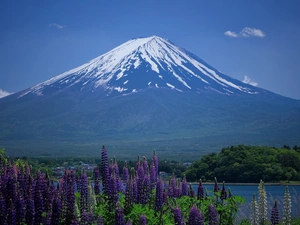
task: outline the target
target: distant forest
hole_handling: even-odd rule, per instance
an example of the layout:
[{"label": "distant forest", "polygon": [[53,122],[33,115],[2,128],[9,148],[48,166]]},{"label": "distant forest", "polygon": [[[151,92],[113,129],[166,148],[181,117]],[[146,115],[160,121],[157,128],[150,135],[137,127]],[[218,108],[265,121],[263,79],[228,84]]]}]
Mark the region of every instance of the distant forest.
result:
[{"label": "distant forest", "polygon": [[[295,146],[291,148],[285,145],[281,148],[261,146],[252,146],[238,145],[224,148],[218,153],[212,153],[205,155],[200,159],[194,162],[188,167],[180,162],[173,160],[168,160],[160,158],[159,163],[159,171],[163,171],[168,175],[163,178],[168,179],[172,173],[178,178],[182,178],[185,173],[188,182],[198,182],[200,178],[204,182],[212,182],[216,176],[219,181],[223,181],[237,183],[258,183],[261,179],[267,182],[279,182],[300,181],[300,146]],[[95,158],[76,158],[72,157],[68,158],[53,158],[49,157],[29,158],[25,157],[13,159],[15,161],[27,161],[34,173],[39,170],[44,173],[46,170],[51,177],[53,174],[52,168],[62,166],[68,169],[69,167],[78,165],[85,163],[100,165],[101,161],[100,156]],[[118,161],[120,175],[125,161]],[[135,167],[135,161],[127,161],[128,168]],[[2,150],[0,153],[0,160],[6,153]],[[87,172],[88,177],[93,173]]]},{"label": "distant forest", "polygon": [[258,146],[251,146],[239,145],[221,149],[221,153],[211,153],[204,156],[199,160],[194,162],[185,172],[188,181],[196,181],[201,178],[204,181],[211,181],[213,177],[217,177],[219,181],[223,180],[227,182],[250,183],[258,183],[261,179],[267,182],[294,181],[300,181],[300,149],[297,145],[292,148],[286,145],[281,148]]}]

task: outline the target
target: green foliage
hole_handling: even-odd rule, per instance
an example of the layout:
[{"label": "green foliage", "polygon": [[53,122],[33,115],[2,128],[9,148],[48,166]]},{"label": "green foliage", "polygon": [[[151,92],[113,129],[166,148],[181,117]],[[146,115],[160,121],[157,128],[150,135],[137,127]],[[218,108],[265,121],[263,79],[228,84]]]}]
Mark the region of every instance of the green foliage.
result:
[{"label": "green foliage", "polygon": [[[132,208],[126,211],[125,204],[125,199],[123,193],[119,193],[119,201],[120,205],[124,208],[125,216],[125,221],[129,220],[134,224],[139,224],[140,215],[144,214],[147,219],[147,225],[174,225],[174,219],[173,210],[177,205],[181,210],[184,221],[188,221],[189,212],[193,205],[196,205],[200,210],[208,222],[208,206],[212,204],[216,207],[220,220],[220,224],[234,224],[235,219],[239,206],[245,202],[245,199],[240,196],[233,196],[229,198],[221,200],[220,197],[220,192],[209,191],[207,196],[203,199],[197,201],[197,197],[182,196],[179,198],[169,198],[167,203],[164,203],[163,207],[161,211],[155,211],[153,201],[155,197],[155,191],[153,191],[150,198],[152,199],[149,203],[145,205],[139,204],[134,204]],[[101,194],[97,196],[98,203],[96,209],[96,215],[100,215],[104,218],[107,225],[114,225],[114,214],[110,207],[106,198],[104,195]]]},{"label": "green foliage", "polygon": [[237,146],[232,146],[227,148],[223,148],[219,154],[213,153],[204,156],[198,161],[194,162],[190,168],[186,172],[186,176],[189,181],[195,181],[201,178],[204,181],[208,181],[213,177],[217,177],[222,180],[226,180],[228,182],[258,183],[262,179],[267,182],[277,182],[287,180],[300,181],[300,152],[286,147],[282,148],[267,147],[261,146],[249,146],[239,145]]}]

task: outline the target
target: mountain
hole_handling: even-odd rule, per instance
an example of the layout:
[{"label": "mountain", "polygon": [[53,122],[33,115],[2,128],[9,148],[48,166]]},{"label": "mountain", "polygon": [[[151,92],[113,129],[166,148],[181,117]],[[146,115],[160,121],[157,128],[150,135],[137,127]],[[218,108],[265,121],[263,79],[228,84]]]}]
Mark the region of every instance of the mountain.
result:
[{"label": "mountain", "polygon": [[9,155],[14,156],[28,155],[69,156],[98,156],[100,146],[105,143],[111,151],[125,158],[144,151],[146,155],[154,148],[162,155],[176,157],[191,159],[198,157],[210,151],[217,151],[222,147],[235,144],[257,144],[268,145],[299,144],[300,136],[300,101],[284,97],[263,89],[249,85],[225,75],[211,66],[195,55],[161,37],[151,36],[152,37],[132,39],[83,65],[22,91],[0,99],[0,146],[5,147]]}]

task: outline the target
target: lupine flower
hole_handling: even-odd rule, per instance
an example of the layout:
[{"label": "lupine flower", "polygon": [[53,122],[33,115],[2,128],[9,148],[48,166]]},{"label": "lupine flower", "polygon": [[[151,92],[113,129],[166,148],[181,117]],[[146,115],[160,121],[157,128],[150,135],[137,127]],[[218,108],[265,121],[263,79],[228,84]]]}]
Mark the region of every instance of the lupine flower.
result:
[{"label": "lupine flower", "polygon": [[107,151],[104,145],[102,148],[102,153],[101,168],[102,182],[104,194],[108,195],[108,190],[109,176],[108,159]]},{"label": "lupine flower", "polygon": [[188,220],[187,225],[204,225],[204,217],[198,208],[194,205],[193,206],[190,211]]},{"label": "lupine flower", "polygon": [[156,178],[155,181],[157,179],[158,175],[158,158],[156,154],[156,152],[154,149],[153,154],[152,161],[155,168],[155,174]]},{"label": "lupine flower", "polygon": [[54,225],[59,225],[61,212],[61,201],[57,193],[55,193],[54,196],[52,207],[52,213],[51,224]]},{"label": "lupine flower", "polygon": [[204,188],[202,184],[202,180],[200,179],[197,192],[197,199],[200,200],[198,199],[203,199],[204,197]]},{"label": "lupine flower", "polygon": [[253,194],[253,198],[251,204],[251,212],[250,221],[251,225],[258,225],[259,221],[258,223],[259,219],[258,217],[259,213],[258,210],[258,206],[255,194]]},{"label": "lupine flower", "polygon": [[147,224],[147,220],[145,215],[143,214],[141,215],[140,216],[139,221],[139,225],[146,225]]},{"label": "lupine flower", "polygon": [[114,171],[112,175],[111,173],[110,180],[108,188],[108,195],[109,203],[112,210],[115,206],[117,202],[118,198],[117,181],[115,173],[114,174]]},{"label": "lupine flower", "polygon": [[143,184],[145,173],[142,163],[140,162],[141,163],[137,163],[137,203],[142,203],[143,199]]},{"label": "lupine flower", "polygon": [[188,184],[186,180],[186,176],[185,173],[182,181],[181,193],[183,196],[187,196],[188,194]]},{"label": "lupine flower", "polygon": [[100,194],[100,172],[98,167],[96,167],[93,172],[94,176],[94,192],[96,195]]},{"label": "lupine flower", "polygon": [[264,183],[261,179],[258,189],[258,198],[259,220],[259,224],[265,224],[267,220],[267,197],[265,189]]},{"label": "lupine flower", "polygon": [[26,200],[26,216],[25,221],[26,219],[26,225],[32,225],[34,224],[35,212],[34,200],[30,197]]},{"label": "lupine flower", "polygon": [[214,179],[215,183],[214,184],[214,188],[213,192],[218,192],[220,190],[217,182],[217,178],[215,177]]},{"label": "lupine flower", "polygon": [[271,212],[271,221],[272,225],[276,225],[279,224],[279,214],[278,210],[277,201],[275,201],[274,205]]},{"label": "lupine flower", "polygon": [[148,164],[147,160],[145,156],[143,156],[143,167],[145,174],[146,172],[147,170],[148,172]]},{"label": "lupine flower", "polygon": [[42,215],[44,211],[44,199],[42,195],[41,191],[38,191],[35,195],[34,201],[35,209],[35,224],[41,224],[43,222],[43,218]]},{"label": "lupine flower", "polygon": [[189,184],[188,195],[189,197],[193,198],[195,195],[193,188],[191,184],[192,183]]},{"label": "lupine flower", "polygon": [[167,204],[168,202],[168,193],[166,189],[164,187],[163,192],[163,204]]},{"label": "lupine flower", "polygon": [[104,225],[104,220],[101,215],[99,215],[96,222],[96,225]]},{"label": "lupine flower", "polygon": [[132,168],[131,171],[130,176],[127,182],[126,181],[125,194],[125,210],[130,210],[133,205],[134,201],[135,201],[134,198],[133,188],[134,172],[134,168]]},{"label": "lupine flower", "polygon": [[143,184],[143,197],[142,202],[143,204],[147,204],[149,202],[150,198],[151,187],[150,186],[150,180],[149,169],[147,169],[148,170],[146,175],[145,173]]},{"label": "lupine flower", "polygon": [[125,161],[123,168],[123,178],[125,182],[127,182],[129,178],[129,171],[127,166],[127,162]]},{"label": "lupine flower", "polygon": [[172,173],[172,176],[169,183],[168,192],[169,197],[171,198],[175,197],[175,194],[176,190],[175,192],[176,186],[176,179],[174,173]]},{"label": "lupine flower", "polygon": [[215,205],[210,204],[208,208],[209,216],[209,225],[217,225],[221,224],[219,223],[219,219],[218,214],[215,207],[213,206]]},{"label": "lupine flower", "polygon": [[81,213],[88,210],[88,178],[86,174],[87,173],[83,173],[81,177],[81,184],[82,186],[80,192],[80,211]]},{"label": "lupine flower", "polygon": [[179,207],[177,206],[173,209],[174,219],[174,224],[177,225],[183,225],[182,218],[182,213]]},{"label": "lupine flower", "polygon": [[[0,187],[0,224],[2,225],[6,224],[6,204],[5,199],[2,194],[1,189]],[[0,186],[1,188],[1,184]]]},{"label": "lupine flower", "polygon": [[120,203],[121,202],[117,202],[116,206],[117,205],[115,212],[115,223],[113,224],[118,225],[123,225],[125,224],[124,211]]},{"label": "lupine flower", "polygon": [[225,187],[225,182],[223,181],[221,193],[220,199],[223,200],[227,198],[227,195]]},{"label": "lupine flower", "polygon": [[130,219],[126,222],[126,225],[132,225],[132,223]]},{"label": "lupine flower", "polygon": [[94,218],[92,214],[86,211],[84,211],[81,215],[81,219],[79,223],[79,225],[92,225],[94,221]]},{"label": "lupine flower", "polygon": [[160,211],[162,207],[163,203],[163,192],[162,181],[160,177],[158,177],[156,185],[156,190],[155,205],[154,207],[156,211]]},{"label": "lupine flower", "polygon": [[25,221],[25,213],[26,215],[25,207],[25,203],[23,198],[19,193],[18,196],[16,204],[16,215],[17,223],[20,224],[24,223]]},{"label": "lupine flower", "polygon": [[12,225],[16,225],[16,211],[12,201],[12,199],[10,199],[7,209],[7,224]]},{"label": "lupine flower", "polygon": [[157,177],[156,174],[155,166],[152,164],[150,168],[150,177],[151,189],[152,191],[155,187]]},{"label": "lupine flower", "polygon": [[285,192],[284,197],[284,201],[283,205],[284,203],[283,215],[283,219],[282,224],[285,225],[289,225],[291,222],[291,206],[292,208],[291,198],[288,187],[287,186]]}]

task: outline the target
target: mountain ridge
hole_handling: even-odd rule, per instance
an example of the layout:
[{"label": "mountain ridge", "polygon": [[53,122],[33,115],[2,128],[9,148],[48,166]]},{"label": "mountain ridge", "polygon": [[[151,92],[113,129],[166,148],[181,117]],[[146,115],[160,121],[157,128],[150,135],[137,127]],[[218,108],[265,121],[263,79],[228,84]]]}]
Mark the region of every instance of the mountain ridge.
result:
[{"label": "mountain ridge", "polygon": [[133,39],[84,64],[25,90],[0,99],[0,147],[6,148],[9,155],[14,156],[29,155],[34,156],[47,154],[54,157],[58,155],[95,155],[99,146],[106,144],[113,152],[126,158],[128,152],[135,153],[137,149],[150,152],[155,148],[161,155],[170,157],[173,150],[179,153],[171,156],[192,159],[212,151],[218,151],[225,146],[239,144],[247,144],[276,146],[300,144],[300,117],[300,102],[251,85],[245,84],[220,72],[195,55],[163,38],[152,36],[147,38]]}]

